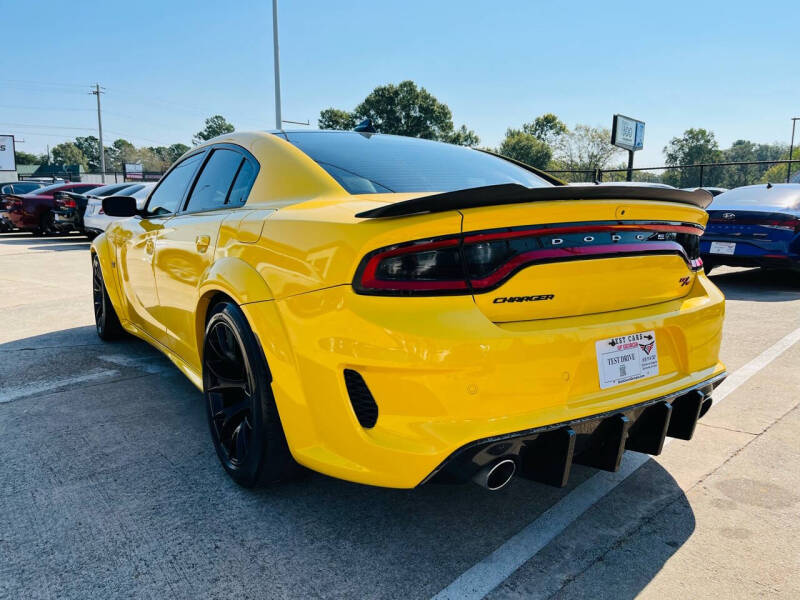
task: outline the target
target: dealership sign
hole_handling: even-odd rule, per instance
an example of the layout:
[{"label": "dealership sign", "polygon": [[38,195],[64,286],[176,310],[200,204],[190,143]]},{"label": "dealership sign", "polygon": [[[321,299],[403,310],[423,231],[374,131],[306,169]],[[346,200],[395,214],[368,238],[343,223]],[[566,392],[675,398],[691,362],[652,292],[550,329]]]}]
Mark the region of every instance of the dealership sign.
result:
[{"label": "dealership sign", "polygon": [[645,123],[616,113],[613,117],[611,144],[632,152],[643,149],[644,132]]},{"label": "dealership sign", "polygon": [[15,151],[14,136],[10,135],[0,135],[0,171],[16,171],[15,156]]},{"label": "dealership sign", "polygon": [[140,163],[125,163],[123,169],[125,178],[130,179],[134,179],[143,180],[143,165]]}]

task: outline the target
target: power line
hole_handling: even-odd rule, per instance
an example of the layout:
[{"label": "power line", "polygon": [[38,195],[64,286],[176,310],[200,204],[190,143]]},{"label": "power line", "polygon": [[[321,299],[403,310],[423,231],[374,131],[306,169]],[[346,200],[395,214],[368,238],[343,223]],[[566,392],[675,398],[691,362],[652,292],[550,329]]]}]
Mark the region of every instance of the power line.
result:
[{"label": "power line", "polygon": [[55,82],[46,82],[26,80],[10,79],[2,79],[0,82],[9,83],[17,85],[23,85],[44,86],[55,87],[72,88],[85,89],[86,85],[76,84],[71,84]]},{"label": "power line", "polygon": [[4,105],[0,105],[0,108],[26,110],[56,111],[69,111],[92,112],[93,109],[82,108],[62,107],[50,107],[28,106]]}]

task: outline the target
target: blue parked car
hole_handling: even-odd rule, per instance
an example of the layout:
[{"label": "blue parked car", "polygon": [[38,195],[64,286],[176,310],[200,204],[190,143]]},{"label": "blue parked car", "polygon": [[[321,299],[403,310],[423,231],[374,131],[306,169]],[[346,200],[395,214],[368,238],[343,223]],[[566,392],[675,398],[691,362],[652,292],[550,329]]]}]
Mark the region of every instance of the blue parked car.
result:
[{"label": "blue parked car", "polygon": [[736,188],[716,196],[708,207],[709,221],[705,232],[701,238],[701,254],[706,272],[719,265],[755,267],[791,268],[800,270],[800,184],[790,183],[786,184],[763,184]]}]

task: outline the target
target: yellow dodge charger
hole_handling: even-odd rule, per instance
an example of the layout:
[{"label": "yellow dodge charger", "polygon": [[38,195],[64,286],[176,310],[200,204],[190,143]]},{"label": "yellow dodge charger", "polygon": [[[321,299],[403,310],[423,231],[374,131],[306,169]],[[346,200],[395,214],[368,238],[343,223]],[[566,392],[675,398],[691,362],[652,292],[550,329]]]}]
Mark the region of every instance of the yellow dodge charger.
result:
[{"label": "yellow dodge charger", "polygon": [[381,134],[306,130],[229,134],[192,149],[171,168],[139,210],[131,197],[107,197],[103,203],[105,214],[122,217],[92,243],[94,309],[98,335],[106,341],[128,332],[159,348],[203,392],[212,439],[222,465],[236,482],[248,486],[285,479],[300,465],[341,479],[405,489],[430,481],[459,482],[472,479],[490,489],[501,489],[514,475],[554,485],[566,485],[573,462],[616,471],[626,449],[658,455],[667,436],[689,440],[726,371],[719,358],[725,298],[704,274],[698,248],[711,196],[705,192],[626,186],[569,186],[531,167],[482,151],[437,142]]}]

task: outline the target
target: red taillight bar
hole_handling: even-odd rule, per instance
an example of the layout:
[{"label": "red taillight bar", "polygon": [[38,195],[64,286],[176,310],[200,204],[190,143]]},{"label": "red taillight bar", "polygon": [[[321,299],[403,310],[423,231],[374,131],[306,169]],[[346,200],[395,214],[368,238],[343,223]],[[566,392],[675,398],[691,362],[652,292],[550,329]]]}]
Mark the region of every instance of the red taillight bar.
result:
[{"label": "red taillight bar", "polygon": [[625,231],[633,230],[684,233],[698,235],[702,234],[703,229],[693,225],[681,225],[650,223],[646,224],[585,225],[581,226],[553,227],[540,227],[529,229],[523,229],[511,231],[480,233],[466,236],[464,240],[465,244],[511,238],[562,234]]},{"label": "red taillight bar", "polygon": [[[651,240],[636,242],[542,248],[518,254],[501,264],[487,276],[480,279],[468,279],[465,271],[464,279],[414,280],[408,279],[386,280],[378,279],[377,272],[382,260],[406,254],[416,254],[439,249],[514,238],[583,233],[623,232],[638,231],[688,234],[698,236],[704,232],[701,226],[688,223],[629,222],[625,223],[605,223],[556,226],[541,226],[508,230],[497,230],[464,234],[463,240],[458,236],[451,236],[439,239],[413,242],[377,250],[367,256],[357,271],[353,286],[363,293],[378,292],[393,293],[433,292],[454,293],[484,292],[499,285],[516,271],[531,264],[569,260],[587,257],[603,257],[630,256],[638,254],[678,254],[693,271],[701,269],[703,264],[701,259],[688,256],[687,251],[679,242],[668,240]],[[585,242],[595,241],[587,236]]]}]

